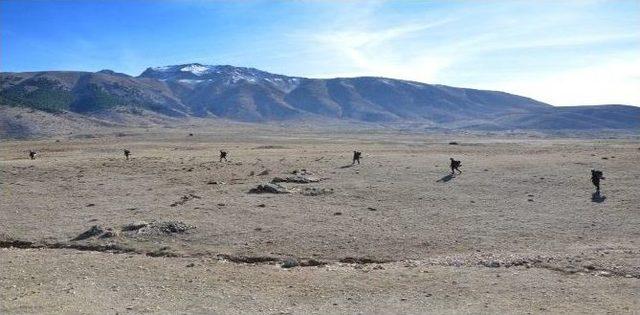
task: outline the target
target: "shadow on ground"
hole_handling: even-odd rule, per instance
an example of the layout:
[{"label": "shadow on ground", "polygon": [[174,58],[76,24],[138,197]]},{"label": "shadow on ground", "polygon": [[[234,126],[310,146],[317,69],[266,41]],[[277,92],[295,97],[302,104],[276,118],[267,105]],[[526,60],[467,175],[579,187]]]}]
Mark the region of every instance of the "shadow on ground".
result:
[{"label": "shadow on ground", "polygon": [[600,203],[604,202],[606,198],[606,196],[601,195],[600,192],[596,192],[592,194],[592,196],[591,201],[593,202]]},{"label": "shadow on ground", "polygon": [[444,176],[435,182],[447,182],[451,180],[456,177],[452,174],[448,174]]}]

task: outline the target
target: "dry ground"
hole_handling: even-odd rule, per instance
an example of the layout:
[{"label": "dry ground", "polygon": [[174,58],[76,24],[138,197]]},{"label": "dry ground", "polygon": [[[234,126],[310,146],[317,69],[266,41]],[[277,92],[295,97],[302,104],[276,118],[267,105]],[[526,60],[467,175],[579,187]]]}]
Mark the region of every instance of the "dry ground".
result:
[{"label": "dry ground", "polygon": [[[29,141],[4,141],[0,149],[0,245],[0,313],[128,313],[150,312],[173,313],[306,312],[323,313],[571,312],[602,313],[640,313],[640,173],[638,140],[592,140],[488,137],[455,135],[429,135],[384,131],[354,132],[310,132],[238,125],[223,129],[154,129]],[[119,231],[126,223],[177,220],[196,227],[184,233],[161,235],[120,234],[113,237],[71,240],[94,225]],[[292,194],[247,194],[249,189],[304,168],[324,179],[316,184],[284,184]],[[591,168],[604,170],[603,199],[594,201],[589,177]],[[463,174],[448,178],[448,157],[461,159]],[[307,196],[299,192],[305,187],[333,189],[334,194]],[[279,264],[290,258],[317,266],[282,269]],[[353,149],[363,151],[363,164],[350,167]],[[219,149],[229,150],[229,162],[217,162]],[[35,162],[24,158],[30,148],[40,152]],[[121,149],[130,148],[134,157],[126,162]]]}]

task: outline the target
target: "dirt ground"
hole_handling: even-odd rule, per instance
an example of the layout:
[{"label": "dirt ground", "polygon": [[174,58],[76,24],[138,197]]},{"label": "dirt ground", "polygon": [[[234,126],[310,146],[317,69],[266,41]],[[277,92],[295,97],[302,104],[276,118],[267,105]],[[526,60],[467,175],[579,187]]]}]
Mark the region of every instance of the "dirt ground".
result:
[{"label": "dirt ground", "polygon": [[[640,313],[640,147],[640,139],[589,140],[417,133],[382,130],[295,130],[272,126],[235,125],[224,128],[150,128],[89,135],[72,135],[38,140],[4,141],[0,147],[0,313],[536,313]],[[320,182],[282,184],[289,194],[248,194],[249,190],[276,177],[285,178],[303,169]],[[604,171],[601,196],[594,196],[589,174],[592,168]],[[449,176],[449,156],[462,161],[462,174]],[[351,154],[356,149],[363,152],[362,164],[351,165]],[[229,161],[218,162],[219,149],[229,151]],[[39,152],[36,160],[27,159],[30,148]],[[131,160],[125,160],[122,149],[132,150]]]}]

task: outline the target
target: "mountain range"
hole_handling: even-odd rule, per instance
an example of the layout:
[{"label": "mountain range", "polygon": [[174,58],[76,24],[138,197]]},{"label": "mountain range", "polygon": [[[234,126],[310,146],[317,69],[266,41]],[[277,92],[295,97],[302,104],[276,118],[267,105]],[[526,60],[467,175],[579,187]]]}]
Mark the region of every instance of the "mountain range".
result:
[{"label": "mountain range", "polygon": [[211,117],[250,122],[260,122],[313,119],[332,119],[364,122],[387,123],[420,122],[434,127],[491,130],[559,130],[640,129],[640,106],[613,105],[556,107],[530,98],[497,91],[480,90],[377,77],[315,79],[274,74],[251,68],[223,65],[211,66],[194,63],[188,64],[149,68],[136,77],[108,70],[93,72],[69,71],[20,72],[0,72],[0,106],[23,107],[55,113],[65,112],[87,116],[102,115],[115,110],[136,115],[152,113],[168,117]]}]

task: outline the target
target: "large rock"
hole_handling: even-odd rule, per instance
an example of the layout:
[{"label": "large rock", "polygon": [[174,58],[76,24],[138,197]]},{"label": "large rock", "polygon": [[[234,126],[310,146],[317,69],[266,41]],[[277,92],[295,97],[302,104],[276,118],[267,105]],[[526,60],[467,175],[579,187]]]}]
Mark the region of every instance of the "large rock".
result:
[{"label": "large rock", "polygon": [[181,234],[197,227],[185,223],[180,221],[162,221],[160,222],[152,222],[144,226],[137,230],[137,234],[148,235],[162,235]]},{"label": "large rock", "polygon": [[249,190],[249,193],[256,194],[268,193],[277,194],[286,194],[291,192],[285,187],[275,183],[269,183],[262,185],[258,185],[258,186]]},{"label": "large rock", "polygon": [[271,182],[274,183],[284,182],[293,183],[310,183],[319,182],[320,180],[319,178],[304,174],[295,174],[297,175],[288,176],[284,178],[277,177],[273,178]]},{"label": "large rock", "polygon": [[89,238],[98,236],[104,233],[106,231],[102,227],[98,225],[95,225],[90,228],[73,239],[71,240],[75,241],[84,240]]}]

